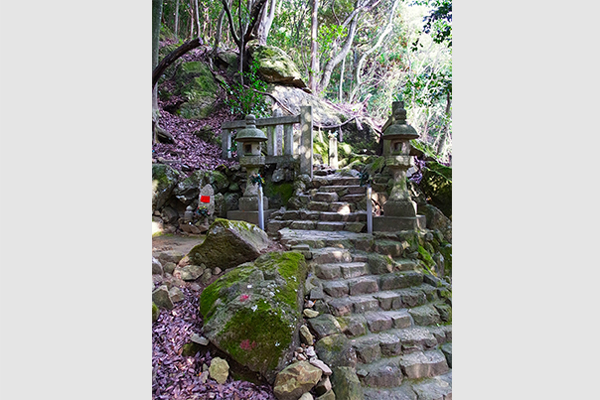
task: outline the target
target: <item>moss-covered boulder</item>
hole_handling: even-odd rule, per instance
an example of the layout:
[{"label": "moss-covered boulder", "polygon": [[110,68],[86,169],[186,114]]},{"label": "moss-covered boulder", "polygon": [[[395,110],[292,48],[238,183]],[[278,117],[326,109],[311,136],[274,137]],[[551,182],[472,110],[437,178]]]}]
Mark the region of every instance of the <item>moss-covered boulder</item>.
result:
[{"label": "moss-covered boulder", "polygon": [[183,62],[174,77],[175,85],[174,94],[182,96],[185,101],[177,110],[178,114],[185,118],[192,119],[202,119],[207,117],[214,111],[219,88],[218,84],[207,65],[200,61]]},{"label": "moss-covered boulder", "polygon": [[152,164],[152,212],[163,207],[169,198],[181,175],[180,172],[164,164]]},{"label": "moss-covered boulder", "polygon": [[430,199],[430,203],[442,211],[447,217],[451,218],[452,214],[452,168],[433,161],[427,161],[426,167],[423,171],[423,178],[419,185],[424,194]]},{"label": "moss-covered boulder", "polygon": [[271,252],[261,256],[253,262],[244,264],[228,272],[203,290],[199,309],[204,321],[204,335],[216,346],[240,364],[263,375],[272,384],[278,371],[284,366],[299,343],[299,328],[302,323],[303,285],[307,275],[307,267],[304,257],[300,252]]},{"label": "moss-covered boulder", "polygon": [[218,218],[210,225],[204,242],[192,248],[188,254],[191,263],[196,265],[205,264],[209,269],[219,268],[223,270],[235,267],[243,263],[256,259],[268,245],[269,241],[266,233],[255,225],[244,221],[236,221]]},{"label": "moss-covered boulder", "polygon": [[250,42],[248,45],[248,52],[251,61],[258,64],[257,74],[265,81],[269,83],[275,83],[302,88],[306,87],[306,84],[302,81],[300,72],[293,60],[281,49],[275,46],[259,45],[258,42]]}]

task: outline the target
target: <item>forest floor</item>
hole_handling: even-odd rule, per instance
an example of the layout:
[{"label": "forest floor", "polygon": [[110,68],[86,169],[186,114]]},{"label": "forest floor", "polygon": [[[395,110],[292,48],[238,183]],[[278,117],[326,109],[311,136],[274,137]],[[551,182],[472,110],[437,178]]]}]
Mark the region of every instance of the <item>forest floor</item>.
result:
[{"label": "forest floor", "polygon": [[[161,309],[158,320],[152,324],[152,361],[153,373],[152,396],[153,400],[163,399],[176,400],[202,400],[207,399],[222,400],[276,400],[271,385],[250,382],[235,378],[231,372],[225,384],[219,384],[201,373],[210,365],[212,358],[218,355],[215,349],[209,346],[198,352],[193,356],[187,356],[183,354],[184,345],[189,343],[192,334],[203,335],[203,322],[198,310],[199,298],[204,288],[219,277],[215,276],[205,286],[196,283],[186,282],[180,288],[184,295],[184,299],[176,303],[172,310]],[[186,254],[196,245],[204,241],[206,235],[175,235],[170,234],[152,237],[153,257],[164,251],[175,251]],[[278,242],[273,242],[265,251],[274,251],[284,249]]]}]

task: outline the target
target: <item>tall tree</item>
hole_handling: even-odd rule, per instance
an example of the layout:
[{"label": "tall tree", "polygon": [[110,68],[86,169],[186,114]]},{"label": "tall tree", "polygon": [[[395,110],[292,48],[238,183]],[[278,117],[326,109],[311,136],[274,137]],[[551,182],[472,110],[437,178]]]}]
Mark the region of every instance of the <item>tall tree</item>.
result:
[{"label": "tall tree", "polygon": [[351,102],[356,101],[356,92],[361,88],[362,82],[362,71],[364,63],[367,57],[380,48],[384,42],[385,38],[392,32],[393,28],[394,19],[396,15],[396,10],[400,1],[401,0],[394,0],[391,6],[387,23],[381,31],[375,44],[370,46],[360,57],[356,66],[354,76],[355,86],[351,93],[349,100]]},{"label": "tall tree", "polygon": [[[253,39],[252,34],[256,24],[260,21],[259,16],[267,0],[248,0],[245,5],[242,4],[242,0],[238,0],[238,21],[237,30],[231,12],[231,8],[226,0],[221,0],[224,9],[228,19],[231,35],[238,47],[239,51],[239,65],[240,81],[243,86],[243,80],[244,58],[246,46],[249,40]],[[244,19],[243,10],[244,6],[250,11],[248,16]]]},{"label": "tall tree", "polygon": [[[153,0],[152,5],[152,66],[153,70],[158,64],[158,59],[159,41],[161,25],[162,11],[162,7],[163,5],[162,0]],[[157,87],[153,85],[152,104],[152,118],[153,122],[152,131],[153,143],[155,140],[155,128],[158,121],[158,116],[159,112],[157,96]]]},{"label": "tall tree", "polygon": [[275,12],[277,5],[278,0],[270,0],[267,7],[265,6],[262,11],[259,24],[256,25],[255,30],[255,35],[260,45],[266,45],[268,36],[275,16]]},{"label": "tall tree", "polygon": [[319,73],[318,45],[317,41],[318,29],[318,18],[319,0],[312,0],[311,34],[310,62],[309,73],[309,87],[313,93],[317,93],[317,77]]},{"label": "tall tree", "polygon": [[175,16],[174,25],[174,32],[175,40],[179,41],[178,37],[179,25],[179,4],[180,0],[176,0]]}]

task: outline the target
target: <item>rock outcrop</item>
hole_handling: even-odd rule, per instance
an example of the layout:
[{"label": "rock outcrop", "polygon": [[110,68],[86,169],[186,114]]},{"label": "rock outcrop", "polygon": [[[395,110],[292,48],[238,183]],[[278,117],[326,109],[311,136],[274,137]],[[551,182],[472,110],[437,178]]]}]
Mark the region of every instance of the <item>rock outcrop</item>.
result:
[{"label": "rock outcrop", "polygon": [[235,267],[243,263],[256,259],[268,245],[268,238],[266,233],[255,225],[244,221],[234,221],[225,219],[217,218],[209,228],[205,241],[191,249],[188,256],[192,264],[200,265],[203,264],[209,268],[219,268],[223,270]]},{"label": "rock outcrop", "polygon": [[273,382],[277,373],[291,357],[292,352],[299,344],[299,328],[302,322],[303,286],[307,273],[307,267],[303,254],[292,252],[273,252],[262,255],[253,262],[244,264],[227,272],[220,278],[204,289],[200,299],[200,312],[204,321],[204,335],[218,348],[226,353],[239,364],[263,375],[268,381]]},{"label": "rock outcrop", "polygon": [[258,65],[257,73],[265,82],[274,83],[301,88],[305,88],[306,84],[302,80],[300,72],[293,60],[281,49],[275,46],[259,45],[258,42],[250,42],[247,48],[251,61]]}]

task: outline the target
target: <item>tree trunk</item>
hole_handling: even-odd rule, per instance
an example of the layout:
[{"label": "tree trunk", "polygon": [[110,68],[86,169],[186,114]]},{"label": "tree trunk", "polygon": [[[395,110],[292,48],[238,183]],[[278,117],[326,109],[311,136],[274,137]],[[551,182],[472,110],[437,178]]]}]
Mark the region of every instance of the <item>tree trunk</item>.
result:
[{"label": "tree trunk", "polygon": [[330,81],[331,75],[334,68],[336,66],[345,58],[351,47],[356,31],[358,20],[358,14],[355,14],[351,22],[348,34],[340,52],[328,62],[325,66],[318,89],[318,92],[323,93],[326,89]]},{"label": "tree trunk", "polygon": [[175,40],[177,41],[179,40],[178,36],[179,24],[179,0],[176,0],[175,19],[174,24],[174,28]]},{"label": "tree trunk", "polygon": [[198,0],[194,0],[195,15],[195,19],[197,31],[197,36],[200,37],[201,35],[202,29],[201,31],[200,16]]},{"label": "tree trunk", "polygon": [[274,19],[275,11],[277,4],[277,0],[270,0],[269,4],[269,8],[265,7],[262,12],[260,22],[257,26],[256,32],[256,36],[260,45],[266,45],[268,36]]},{"label": "tree trunk", "polygon": [[343,83],[345,68],[346,56],[342,61],[342,63],[340,76],[339,89],[338,100],[341,104],[342,100],[343,94]]},{"label": "tree trunk", "polygon": [[395,0],[392,6],[391,10],[389,14],[389,19],[387,24],[384,29],[381,33],[376,43],[366,51],[363,53],[358,62],[358,64],[355,70],[355,77],[356,85],[351,94],[349,99],[351,103],[356,100],[355,97],[356,93],[361,86],[362,80],[362,67],[366,59],[366,57],[370,55],[382,45],[385,38],[393,29],[393,23],[395,12],[400,0]]},{"label": "tree trunk", "polygon": [[244,85],[243,66],[244,66],[245,38],[244,31],[245,33],[245,28],[242,23],[242,3],[241,5],[242,0],[238,0],[238,21],[240,29],[239,60],[239,68],[240,82],[242,86]]},{"label": "tree trunk", "polygon": [[213,54],[216,54],[221,41],[222,33],[222,26],[225,14],[225,10],[222,10],[218,18],[216,30],[215,34],[215,38],[213,48]]},{"label": "tree trunk", "polygon": [[309,68],[309,87],[313,93],[317,93],[317,83],[319,72],[318,45],[317,41],[318,29],[318,17],[319,0],[313,0],[312,3],[311,31],[310,67]]},{"label": "tree trunk", "polygon": [[[152,5],[152,68],[154,69],[158,63],[158,59],[159,41],[161,24],[162,12],[162,0],[153,0]],[[158,114],[157,89],[154,85],[152,95],[152,117],[153,121],[152,140],[154,145],[156,140],[155,135],[155,127],[158,122]]]}]

